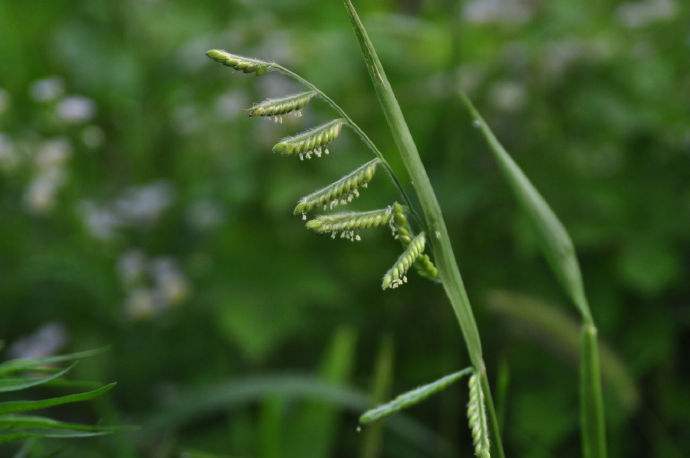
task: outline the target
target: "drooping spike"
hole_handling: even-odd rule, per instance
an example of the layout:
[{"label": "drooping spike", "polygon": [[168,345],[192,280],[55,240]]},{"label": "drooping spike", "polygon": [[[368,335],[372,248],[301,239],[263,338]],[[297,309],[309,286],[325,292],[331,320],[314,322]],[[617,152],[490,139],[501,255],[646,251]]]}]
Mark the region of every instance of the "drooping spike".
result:
[{"label": "drooping spike", "polygon": [[409,269],[424,251],[426,240],[424,232],[420,232],[410,243],[391,268],[386,273],[383,278],[382,285],[382,289],[396,288],[405,283],[405,278],[406,274]]},{"label": "drooping spike", "polygon": [[[401,243],[403,247],[408,247],[414,236],[406,214],[406,208],[396,201],[393,205],[393,218],[394,232],[396,237]],[[438,270],[427,254],[421,254],[414,264],[415,269],[419,275],[432,280],[438,280]]]},{"label": "drooping spike", "polygon": [[294,112],[297,116],[301,116],[301,110],[317,95],[317,91],[309,91],[280,98],[273,98],[267,99],[252,106],[248,111],[249,117],[267,117],[276,119],[282,123],[282,116]]},{"label": "drooping spike", "polygon": [[380,163],[380,159],[376,158],[359,167],[345,176],[323,188],[312,193],[300,199],[294,210],[295,215],[303,214],[309,212],[315,208],[332,208],[343,203],[343,198],[346,204],[359,196],[359,189],[372,180]]},{"label": "drooping spike", "polygon": [[312,153],[319,151],[335,140],[339,135],[343,125],[347,122],[343,119],[336,119],[315,128],[281,140],[273,148],[273,152],[283,155],[293,155],[303,153],[307,159],[311,158]]},{"label": "drooping spike", "polygon": [[326,215],[320,215],[306,223],[307,229],[323,234],[330,233],[333,238],[339,233],[343,236],[346,233],[348,238],[357,240],[357,230],[370,228],[381,227],[388,225],[392,219],[392,207],[385,207],[387,208],[364,212],[345,212]]},{"label": "drooping spike", "polygon": [[207,51],[207,56],[215,61],[239,71],[246,73],[253,73],[257,75],[262,75],[268,72],[272,69],[272,64],[268,62],[252,58],[250,58],[232,54],[224,50],[214,49]]}]

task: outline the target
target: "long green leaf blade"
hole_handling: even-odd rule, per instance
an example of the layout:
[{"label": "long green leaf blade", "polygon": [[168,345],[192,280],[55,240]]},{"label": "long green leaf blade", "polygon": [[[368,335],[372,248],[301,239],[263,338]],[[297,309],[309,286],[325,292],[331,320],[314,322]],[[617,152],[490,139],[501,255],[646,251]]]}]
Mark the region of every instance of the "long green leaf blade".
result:
[{"label": "long green leaf blade", "polygon": [[484,136],[504,178],[508,183],[522,209],[529,218],[534,228],[537,233],[542,251],[551,268],[569,297],[586,321],[591,321],[591,313],[585,296],[581,273],[573,243],[565,228],[554,212],[536,188],[498,140],[486,122],[465,94],[460,93],[461,98],[465,104],[473,119],[474,124]]},{"label": "long green leaf blade", "polygon": [[361,49],[374,88],[379,102],[383,110],[393,137],[416,193],[423,212],[427,230],[441,281],[459,323],[472,364],[480,375],[489,417],[493,444],[496,450],[498,458],[505,456],[482,353],[481,341],[467,293],[455,257],[445,221],[437,198],[406,121],[374,47],[351,1],[345,0],[345,5]]},{"label": "long green leaf blade", "polygon": [[11,401],[0,403],[0,415],[37,410],[72,403],[87,401],[98,397],[110,391],[116,384],[115,382],[103,386],[95,390],[46,399],[31,401]]},{"label": "long green leaf blade", "polygon": [[94,425],[65,422],[42,416],[16,415],[4,415],[0,417],[0,433],[9,429],[17,430],[26,429],[36,430],[40,429],[47,430],[66,430],[92,432],[112,432],[117,428],[112,428]]},{"label": "long green leaf blade", "polygon": [[64,369],[44,377],[38,378],[23,377],[19,378],[4,378],[0,379],[0,393],[24,390],[25,389],[47,383],[57,379],[69,372],[76,364],[75,362],[71,365]]},{"label": "long green leaf blade", "polygon": [[3,375],[20,371],[29,370],[38,370],[47,366],[51,366],[59,363],[75,361],[86,358],[98,355],[108,350],[105,348],[100,348],[98,349],[90,350],[68,354],[42,358],[28,359],[18,359],[10,360],[0,364],[0,375]]},{"label": "long green leaf blade", "polygon": [[442,391],[465,376],[470,375],[474,369],[466,368],[462,370],[445,376],[433,382],[418,387],[400,395],[391,401],[369,410],[360,416],[359,423],[365,425],[374,422],[417,404],[418,404],[432,395]]}]

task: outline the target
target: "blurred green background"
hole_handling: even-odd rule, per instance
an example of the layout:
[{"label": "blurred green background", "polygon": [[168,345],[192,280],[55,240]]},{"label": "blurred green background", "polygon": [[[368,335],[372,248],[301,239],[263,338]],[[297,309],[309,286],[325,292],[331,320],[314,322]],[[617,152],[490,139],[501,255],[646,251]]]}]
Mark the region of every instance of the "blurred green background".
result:
[{"label": "blurred green background", "polygon": [[[379,427],[356,433],[356,416],[371,403],[469,365],[455,319],[441,289],[413,274],[405,287],[382,294],[379,280],[400,249],[386,234],[370,233],[358,244],[308,234],[290,212],[297,199],[370,159],[364,147],[346,131],[326,160],[305,162],[271,155],[271,145],[279,138],[333,117],[323,104],[313,103],[303,118],[280,125],[247,118],[245,108],[264,97],[286,95],[300,89],[282,76],[249,77],[209,62],[203,53],[211,47],[276,61],[297,70],[337,100],[365,128],[403,175],[391,138],[372,91],[341,2],[282,0],[0,0],[0,336],[3,359],[110,346],[110,351],[75,368],[79,378],[120,382],[106,400],[54,412],[56,418],[141,426],[136,432],[74,442],[35,443],[26,456],[125,457],[421,457],[472,456],[465,418],[466,389],[459,385]],[[523,457],[579,457],[575,315],[541,258],[534,236],[455,94],[460,87],[473,98],[507,148],[556,210],[575,240],[599,333],[608,346],[604,361],[611,456],[690,456],[690,59],[689,3],[678,0],[604,1],[582,4],[568,0],[359,0],[357,4],[388,71],[441,201],[484,342],[487,363],[503,420],[508,455]],[[396,198],[392,187],[380,173],[353,209],[377,208]],[[11,456],[16,447],[4,446],[0,455]]]}]

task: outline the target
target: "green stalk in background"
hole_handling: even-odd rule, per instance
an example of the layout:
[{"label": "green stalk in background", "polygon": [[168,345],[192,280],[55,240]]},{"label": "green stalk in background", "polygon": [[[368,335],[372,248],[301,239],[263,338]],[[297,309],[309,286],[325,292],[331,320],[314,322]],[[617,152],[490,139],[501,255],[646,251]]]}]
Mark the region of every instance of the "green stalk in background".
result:
[{"label": "green stalk in background", "polygon": [[344,1],[358,40],[376,93],[403,161],[411,180],[422,210],[427,231],[444,288],[458,320],[472,364],[479,377],[489,417],[492,445],[498,457],[503,458],[504,454],[499,428],[482,353],[482,348],[479,334],[471,307],[455,257],[440,206],[430,181],[400,107],[380,61],[371,41],[351,1]]},{"label": "green stalk in background", "polygon": [[565,228],[541,195],[503,147],[467,96],[461,92],[460,97],[470,113],[474,124],[484,136],[504,178],[511,188],[520,206],[527,215],[538,234],[542,252],[566,293],[580,313],[582,322],[581,331],[580,396],[582,443],[584,458],[606,458],[606,444],[605,421],[597,336],[597,332],[585,294],[580,270],[573,243]]}]

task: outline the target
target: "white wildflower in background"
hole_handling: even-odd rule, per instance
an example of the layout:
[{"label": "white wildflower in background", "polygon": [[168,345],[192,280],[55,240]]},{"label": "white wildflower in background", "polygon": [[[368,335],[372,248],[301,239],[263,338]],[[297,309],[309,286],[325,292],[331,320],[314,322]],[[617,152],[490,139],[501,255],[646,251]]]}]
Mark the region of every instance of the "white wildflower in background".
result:
[{"label": "white wildflower in background", "polygon": [[67,97],[60,101],[56,108],[56,114],[58,118],[65,123],[70,124],[78,124],[90,121],[96,115],[96,105],[91,99],[81,96],[76,95]]},{"label": "white wildflower in background", "polygon": [[10,101],[9,94],[4,89],[0,88],[0,115],[1,115],[7,111],[9,107]]},{"label": "white wildflower in background", "polygon": [[515,81],[504,80],[494,83],[489,94],[489,99],[494,106],[500,110],[511,112],[518,110],[524,106],[527,96],[524,85]]},{"label": "white wildflower in background", "polygon": [[161,300],[161,304],[165,306],[175,305],[183,301],[188,296],[189,286],[186,278],[174,260],[167,257],[160,257],[152,260],[151,265],[151,272],[156,290]]},{"label": "white wildflower in background", "polygon": [[72,146],[66,138],[62,137],[49,139],[41,143],[34,158],[34,162],[38,170],[49,170],[63,166],[72,154]]},{"label": "white wildflower in background", "polygon": [[30,88],[30,94],[33,100],[44,103],[55,101],[64,94],[64,82],[62,78],[58,77],[51,77],[39,80],[33,83]]},{"label": "white wildflower in background", "polygon": [[82,143],[89,149],[96,149],[100,147],[104,144],[105,138],[105,134],[101,128],[95,125],[90,125],[83,128],[80,135]]},{"label": "white wildflower in background", "polygon": [[191,104],[177,106],[173,115],[174,121],[177,131],[184,135],[189,135],[200,130],[204,127],[202,116],[197,107]]},{"label": "white wildflower in background", "polygon": [[196,229],[201,230],[207,230],[215,228],[223,222],[224,215],[220,205],[215,202],[208,200],[200,200],[191,204],[186,213],[187,220],[190,225]]},{"label": "white wildflower in background", "polygon": [[465,20],[471,23],[484,24],[498,23],[513,24],[522,24],[530,20],[534,13],[537,2],[534,0],[473,0],[464,4],[463,11],[463,15]]},{"label": "white wildflower in background", "polygon": [[113,211],[109,208],[104,206],[100,206],[91,201],[86,200],[79,203],[79,212],[82,218],[83,223],[92,237],[102,240],[111,240],[115,235],[117,230],[123,223],[120,217]]},{"label": "white wildflower in background", "polygon": [[137,249],[131,249],[121,256],[118,262],[118,270],[126,291],[125,312],[130,319],[139,320],[148,319],[164,311],[170,307],[181,303],[187,298],[190,290],[189,282],[177,263],[173,258],[166,256],[157,257],[150,259],[143,253]]},{"label": "white wildflower in background", "polygon": [[126,252],[118,258],[117,270],[124,284],[129,285],[134,284],[142,280],[146,267],[146,258],[143,252],[137,249],[133,249]]},{"label": "white wildflower in background", "polygon": [[658,22],[672,19],[676,16],[678,9],[675,0],[647,0],[645,1],[638,1],[625,3],[619,6],[616,11],[616,15],[619,21],[625,26],[629,28],[640,28]]},{"label": "white wildflower in background", "polygon": [[19,162],[19,158],[15,149],[15,147],[11,139],[6,135],[0,132],[0,169],[4,171],[11,171],[15,169]]},{"label": "white wildflower in background", "polygon": [[50,356],[55,354],[65,346],[68,340],[68,336],[64,323],[52,322],[43,325],[33,333],[14,342],[9,348],[8,354],[12,358],[40,358]]},{"label": "white wildflower in background", "polygon": [[174,188],[169,182],[161,180],[145,185],[128,188],[123,194],[123,196],[116,200],[113,207],[119,216],[128,224],[133,226],[144,225],[148,225],[156,222],[165,210],[166,210],[172,205],[174,197]]},{"label": "white wildflower in background", "polygon": [[36,214],[45,214],[51,211],[56,204],[58,191],[62,187],[66,180],[66,176],[64,172],[61,168],[51,168],[37,174],[30,183],[24,195],[25,204],[30,212]]},{"label": "white wildflower in background", "polygon": [[147,319],[153,316],[157,308],[152,290],[145,288],[137,288],[130,292],[125,303],[125,312],[130,319],[138,320]]}]

